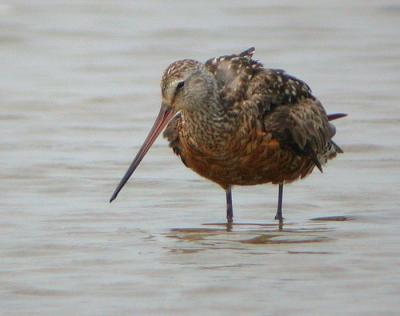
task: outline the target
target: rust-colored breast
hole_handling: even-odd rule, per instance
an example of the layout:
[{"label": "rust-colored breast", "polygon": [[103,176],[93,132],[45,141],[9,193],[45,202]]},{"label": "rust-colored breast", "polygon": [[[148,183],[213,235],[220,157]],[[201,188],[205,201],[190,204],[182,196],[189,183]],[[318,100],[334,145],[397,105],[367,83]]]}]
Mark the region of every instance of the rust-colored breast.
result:
[{"label": "rust-colored breast", "polygon": [[273,134],[255,130],[245,139],[234,139],[226,150],[226,155],[218,157],[211,152],[207,152],[195,147],[191,142],[186,139],[182,130],[176,130],[172,133],[173,126],[176,128],[184,128],[181,122],[175,122],[174,125],[170,125],[163,136],[170,136],[169,140],[174,152],[180,156],[185,165],[193,170],[200,175],[220,185],[225,188],[229,185],[253,185],[265,183],[277,183],[290,182],[305,176],[311,172],[314,166],[313,162],[307,156],[300,156],[295,154],[291,151],[283,148],[278,140],[272,137]]}]

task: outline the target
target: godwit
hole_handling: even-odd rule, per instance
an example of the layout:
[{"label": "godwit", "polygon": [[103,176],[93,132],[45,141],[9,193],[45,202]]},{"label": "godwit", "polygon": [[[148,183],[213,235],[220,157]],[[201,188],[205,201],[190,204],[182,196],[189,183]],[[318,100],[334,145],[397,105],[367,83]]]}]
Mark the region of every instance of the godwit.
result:
[{"label": "godwit", "polygon": [[305,177],[316,167],[322,172],[322,165],[343,151],[331,140],[335,133],[335,128],[329,121],[346,116],[341,113],[327,115],[320,101],[314,96],[306,83],[280,70],[264,68],[260,62],[252,59],[254,47],[241,53],[213,58],[204,63],[189,59],[180,60],[173,63],[164,72],[161,82],[162,104],[157,118],[144,143],[111,197],[110,202],[114,200],[137,167],[155,140],[168,123],[164,134],[175,154],[180,156],[184,164],[200,175],[218,184],[226,191],[227,211],[227,221],[232,224],[233,218],[232,196],[231,189],[233,185],[252,185],[270,183],[279,184],[278,205],[275,219],[279,220],[280,228],[283,224],[282,209],[283,184]]}]

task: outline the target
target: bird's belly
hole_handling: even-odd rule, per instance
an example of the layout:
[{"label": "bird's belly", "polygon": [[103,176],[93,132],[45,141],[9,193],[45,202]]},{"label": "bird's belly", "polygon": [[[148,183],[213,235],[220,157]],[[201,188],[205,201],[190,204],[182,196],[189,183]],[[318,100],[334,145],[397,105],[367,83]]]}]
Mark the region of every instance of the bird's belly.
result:
[{"label": "bird's belly", "polygon": [[210,180],[219,184],[225,188],[229,185],[253,185],[267,183],[274,183],[274,184],[291,182],[299,178],[302,178],[312,172],[314,165],[310,159],[306,157],[297,155],[288,150],[282,149],[276,140],[270,140],[266,142],[259,142],[249,143],[245,146],[233,146],[224,153],[217,156],[210,154],[185,146],[183,150],[180,154],[186,165],[200,175]]}]

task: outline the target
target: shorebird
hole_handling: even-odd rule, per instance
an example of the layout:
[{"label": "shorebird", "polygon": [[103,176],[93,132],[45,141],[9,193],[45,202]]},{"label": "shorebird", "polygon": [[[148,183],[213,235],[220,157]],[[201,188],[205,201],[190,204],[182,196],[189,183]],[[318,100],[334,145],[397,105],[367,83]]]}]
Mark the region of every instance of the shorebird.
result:
[{"label": "shorebird", "polygon": [[279,69],[267,69],[257,60],[252,59],[255,49],[251,48],[239,54],[227,55],[210,59],[204,63],[190,59],[179,60],[169,65],[162,76],[161,85],[162,102],[160,111],[153,126],[139,151],[111,197],[110,202],[114,200],[137,167],[157,137],[165,129],[163,136],[168,139],[170,146],[186,166],[202,176],[220,185],[226,191],[226,215],[228,224],[233,222],[232,185],[252,185],[270,183],[278,185],[278,204],[275,219],[279,221],[280,229],[283,224],[282,207],[283,185],[305,177],[316,167],[322,172],[322,166],[330,159],[343,152],[332,139],[336,132],[335,128],[329,121],[346,116],[342,113],[327,115],[320,101],[315,97],[307,84]]}]

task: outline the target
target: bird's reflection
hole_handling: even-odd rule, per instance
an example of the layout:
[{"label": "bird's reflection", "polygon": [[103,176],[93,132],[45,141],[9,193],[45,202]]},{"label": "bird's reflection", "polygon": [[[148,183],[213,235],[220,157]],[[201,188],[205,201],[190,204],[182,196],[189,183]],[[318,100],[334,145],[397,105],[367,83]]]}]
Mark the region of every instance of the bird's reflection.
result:
[{"label": "bird's reflection", "polygon": [[208,223],[196,228],[174,228],[167,233],[168,238],[175,239],[178,243],[173,245],[173,252],[184,253],[191,253],[203,250],[218,249],[225,249],[248,250],[250,245],[262,245],[293,244],[305,244],[320,243],[329,240],[328,233],[333,230],[324,222],[309,221],[307,224],[301,223],[297,224],[293,223],[288,223],[284,229],[275,224],[251,223]]}]

